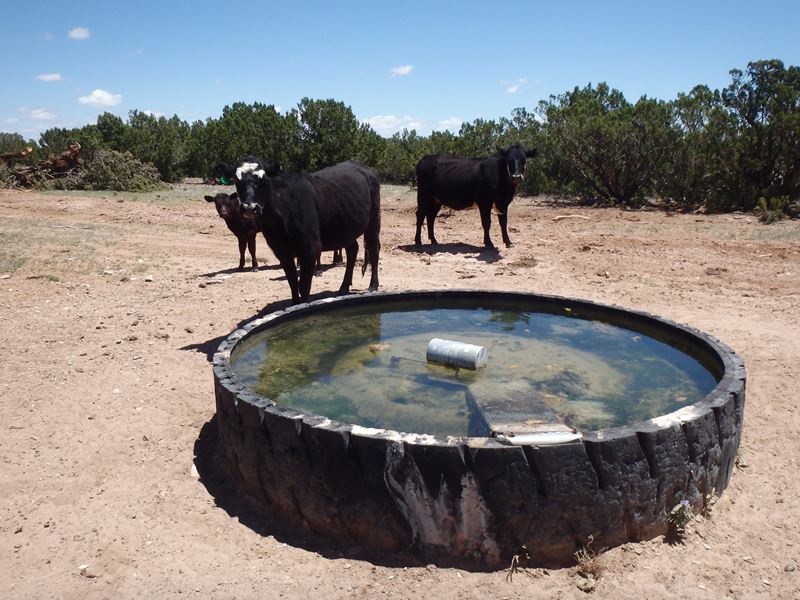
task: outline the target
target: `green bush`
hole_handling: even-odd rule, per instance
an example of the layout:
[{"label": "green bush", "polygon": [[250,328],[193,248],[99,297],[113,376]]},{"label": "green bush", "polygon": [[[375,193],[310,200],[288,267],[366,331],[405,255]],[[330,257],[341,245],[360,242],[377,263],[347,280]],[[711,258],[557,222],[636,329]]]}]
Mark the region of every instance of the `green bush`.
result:
[{"label": "green bush", "polygon": [[0,187],[6,188],[14,186],[14,180],[11,171],[4,161],[0,161]]},{"label": "green bush", "polygon": [[775,197],[767,199],[763,196],[759,198],[758,205],[756,212],[759,216],[759,220],[765,224],[770,224],[780,220],[784,219],[786,210],[789,205],[789,199],[787,196]]},{"label": "green bush", "polygon": [[73,174],[61,179],[46,180],[41,187],[53,189],[92,190],[105,190],[139,192],[144,192],[165,189],[169,186],[159,178],[159,172],[153,165],[139,161],[129,152],[119,152],[112,150],[97,149],[80,159],[77,170]]}]

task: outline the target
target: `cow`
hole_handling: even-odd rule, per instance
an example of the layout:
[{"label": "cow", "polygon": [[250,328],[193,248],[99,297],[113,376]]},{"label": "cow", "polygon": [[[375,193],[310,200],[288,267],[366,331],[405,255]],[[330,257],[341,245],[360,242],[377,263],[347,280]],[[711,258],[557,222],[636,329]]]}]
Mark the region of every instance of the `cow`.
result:
[{"label": "cow", "polygon": [[507,212],[517,186],[524,176],[526,158],[532,158],[537,154],[537,150],[526,151],[522,144],[517,143],[504,150],[497,146],[498,156],[483,159],[429,155],[421,158],[416,167],[417,189],[417,201],[415,245],[421,245],[421,230],[423,222],[427,220],[428,237],[432,245],[438,244],[434,234],[434,221],[442,205],[458,210],[466,209],[477,203],[484,232],[484,248],[495,249],[489,235],[492,205],[496,207],[503,240],[507,248],[512,245],[507,230]]},{"label": "cow", "polygon": [[[268,244],[279,261],[287,277],[293,304],[308,301],[314,269],[320,252],[344,248],[346,253],[346,266],[345,273],[339,292],[349,292],[358,251],[358,237],[364,236],[365,255],[362,274],[366,271],[367,261],[371,266],[370,292],[378,289],[378,267],[380,244],[380,186],[376,173],[361,162],[348,161],[308,174],[287,174],[270,176],[269,167],[256,157],[248,156],[238,160],[232,175],[241,203],[241,213],[244,218],[256,220]],[[295,257],[301,266],[298,275]]]},{"label": "cow", "polygon": [[203,196],[207,202],[213,202],[219,215],[225,222],[228,228],[238,239],[240,258],[238,269],[243,270],[245,266],[245,246],[249,248],[252,265],[252,271],[258,271],[258,265],[256,257],[256,238],[259,231],[258,223],[254,221],[243,219],[240,213],[240,203],[238,195],[235,191],[234,194],[218,193],[214,196],[207,195]]},{"label": "cow", "polygon": [[[342,250],[340,247],[340,249],[334,250],[332,259],[331,266],[337,266],[343,263]],[[316,265],[315,274],[320,276],[322,273],[322,262],[321,251],[318,257]]]}]

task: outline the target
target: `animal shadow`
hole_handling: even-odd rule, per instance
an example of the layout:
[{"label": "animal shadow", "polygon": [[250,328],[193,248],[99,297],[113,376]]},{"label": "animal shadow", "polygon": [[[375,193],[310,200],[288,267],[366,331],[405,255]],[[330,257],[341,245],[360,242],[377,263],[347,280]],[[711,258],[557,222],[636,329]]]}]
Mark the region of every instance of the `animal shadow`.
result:
[{"label": "animal shadow", "polygon": [[466,243],[460,243],[428,244],[421,245],[411,244],[403,245],[396,247],[402,251],[418,254],[426,254],[430,256],[442,253],[456,255],[475,255],[475,259],[483,262],[490,263],[498,262],[501,258],[500,251],[496,248],[487,248]]},{"label": "animal shadow", "polygon": [[[242,270],[237,267],[224,269],[200,274],[199,277],[209,278],[213,278],[219,275],[243,273],[248,273],[253,272],[251,266],[247,265]],[[259,265],[258,271],[269,270],[277,270],[281,269],[280,264],[274,264],[272,265]]]}]

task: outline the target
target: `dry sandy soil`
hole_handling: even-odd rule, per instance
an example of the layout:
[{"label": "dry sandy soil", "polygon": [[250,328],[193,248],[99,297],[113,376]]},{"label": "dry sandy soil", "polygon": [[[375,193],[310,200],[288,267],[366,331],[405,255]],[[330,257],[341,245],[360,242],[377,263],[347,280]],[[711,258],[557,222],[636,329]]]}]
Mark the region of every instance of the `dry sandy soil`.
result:
[{"label": "dry sandy soil", "polygon": [[[215,411],[210,357],[219,342],[241,322],[286,303],[289,289],[263,239],[259,241],[260,272],[238,272],[236,241],[202,197],[210,188],[184,185],[160,194],[45,194],[0,190],[0,331],[4,350],[0,356],[0,598],[165,598],[195,596],[206,598],[583,598],[577,568],[521,570],[509,582],[506,572],[472,572],[335,550],[278,532],[274,524],[248,515],[214,467],[210,451]],[[671,215],[660,212],[558,206],[541,199],[516,199],[509,214],[514,247],[485,254],[476,210],[440,215],[437,226],[439,252],[413,249],[414,195],[405,187],[383,187],[381,289],[470,287],[567,295],[649,311],[719,336],[743,356],[749,373],[745,426],[737,469],[710,517],[693,521],[683,545],[669,545],[661,538],[610,549],[597,559],[603,571],[591,595],[598,598],[800,598],[800,408],[800,221],[765,226],[749,215]],[[337,290],[344,270],[336,266],[314,279],[312,295]],[[358,275],[354,291],[365,291],[368,280]],[[501,242],[496,223],[492,239]]]}]

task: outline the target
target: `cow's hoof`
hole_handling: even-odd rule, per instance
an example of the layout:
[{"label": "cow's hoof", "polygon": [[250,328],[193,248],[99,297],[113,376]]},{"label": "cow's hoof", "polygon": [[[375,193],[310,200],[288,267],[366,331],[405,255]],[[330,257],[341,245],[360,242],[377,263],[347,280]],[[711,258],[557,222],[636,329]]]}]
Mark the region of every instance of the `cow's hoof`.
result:
[{"label": "cow's hoof", "polygon": [[514,244],[510,241],[506,241],[508,242],[505,242],[505,246],[508,248],[512,247],[513,245]]},{"label": "cow's hoof", "polygon": [[258,266],[253,266],[251,269],[252,272],[258,272],[259,269]]}]

